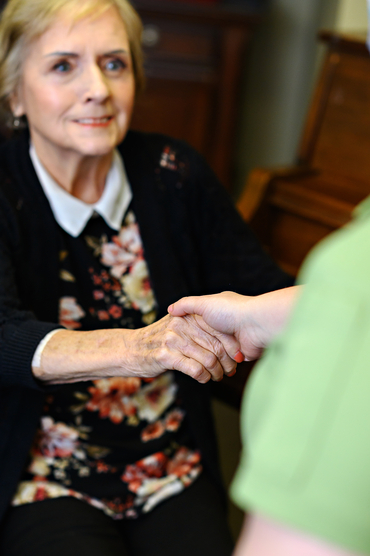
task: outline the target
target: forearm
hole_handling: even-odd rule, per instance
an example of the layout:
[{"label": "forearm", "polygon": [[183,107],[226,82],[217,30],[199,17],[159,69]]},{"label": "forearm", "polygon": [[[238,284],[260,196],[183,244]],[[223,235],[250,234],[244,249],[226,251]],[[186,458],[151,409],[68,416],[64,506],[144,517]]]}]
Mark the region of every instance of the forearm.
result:
[{"label": "forearm", "polygon": [[255,325],[265,332],[270,342],[284,328],[296,304],[299,295],[302,290],[302,286],[294,286],[275,291],[251,298],[246,298],[243,312],[248,325],[252,319]]},{"label": "forearm", "polygon": [[115,376],[129,376],[129,362],[133,355],[129,349],[131,330],[114,329],[112,330],[101,330],[81,332],[80,331],[60,330],[52,336],[45,346],[42,352],[39,366],[33,366],[32,370],[35,377],[48,384],[68,383]]},{"label": "forearm", "polygon": [[[38,365],[34,365],[32,370],[35,377],[48,384],[68,383],[116,376],[149,378],[157,376],[167,370],[176,370],[187,374],[203,384],[209,380],[221,380],[224,373],[229,374],[235,370],[236,363],[226,352],[217,334],[212,336],[212,330],[205,330],[206,326],[201,327],[197,318],[191,316],[183,318],[174,318],[167,316],[149,326],[134,330],[124,329],[97,330],[86,332],[61,330],[52,335],[44,347]],[[233,337],[228,340],[235,353],[239,346]]]}]

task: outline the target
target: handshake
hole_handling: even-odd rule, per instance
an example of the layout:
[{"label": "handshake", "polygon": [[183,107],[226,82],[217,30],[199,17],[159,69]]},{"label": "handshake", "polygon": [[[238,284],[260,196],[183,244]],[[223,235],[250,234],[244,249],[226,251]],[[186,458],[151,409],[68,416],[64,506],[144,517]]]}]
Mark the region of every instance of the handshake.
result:
[{"label": "handshake", "polygon": [[[299,294],[301,286],[295,286],[253,297],[245,296],[230,292],[224,292],[219,294],[196,297],[185,297],[168,307],[168,313],[173,318],[180,317],[192,319],[192,343],[204,345],[204,335],[210,337],[206,347],[216,356],[218,361],[217,365],[203,365],[205,372],[193,377],[200,382],[206,382],[210,379],[215,380],[221,380],[224,374],[231,376],[235,373],[237,363],[254,360],[260,357],[263,350],[284,327]],[[191,355],[196,359],[196,349]]]}]

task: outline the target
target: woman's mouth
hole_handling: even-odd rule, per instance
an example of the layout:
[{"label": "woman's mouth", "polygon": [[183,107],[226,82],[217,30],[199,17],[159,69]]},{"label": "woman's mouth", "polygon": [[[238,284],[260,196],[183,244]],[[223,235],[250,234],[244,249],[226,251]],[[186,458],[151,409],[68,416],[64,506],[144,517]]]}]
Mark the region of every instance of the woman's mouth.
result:
[{"label": "woman's mouth", "polygon": [[96,118],[98,117],[86,118],[81,118],[74,120],[77,124],[85,126],[96,127],[104,127],[108,126],[113,119],[113,116],[103,116],[103,117]]}]

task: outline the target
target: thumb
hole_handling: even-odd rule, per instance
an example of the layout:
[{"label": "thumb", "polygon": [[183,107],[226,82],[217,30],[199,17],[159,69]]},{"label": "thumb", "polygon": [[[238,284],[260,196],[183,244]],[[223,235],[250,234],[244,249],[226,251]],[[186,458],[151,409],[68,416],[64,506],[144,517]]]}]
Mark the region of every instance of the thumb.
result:
[{"label": "thumb", "polygon": [[172,316],[176,316],[180,317],[189,314],[196,314],[202,316],[203,312],[203,305],[199,297],[189,296],[190,297],[185,297],[174,303],[168,307],[168,311]]}]

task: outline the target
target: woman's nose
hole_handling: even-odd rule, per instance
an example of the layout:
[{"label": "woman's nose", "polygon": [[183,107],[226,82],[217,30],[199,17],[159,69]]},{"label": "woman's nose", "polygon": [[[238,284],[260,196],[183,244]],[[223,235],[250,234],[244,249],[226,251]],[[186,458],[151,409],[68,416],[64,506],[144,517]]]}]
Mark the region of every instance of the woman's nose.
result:
[{"label": "woman's nose", "polygon": [[99,103],[104,101],[110,96],[110,92],[108,83],[106,78],[104,74],[101,70],[99,66],[95,65],[85,70],[84,74],[83,91],[83,102],[89,102],[94,101]]}]

